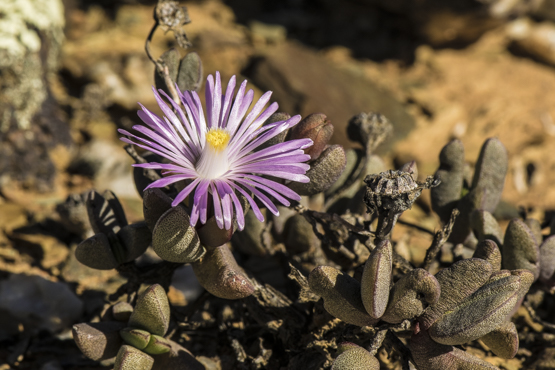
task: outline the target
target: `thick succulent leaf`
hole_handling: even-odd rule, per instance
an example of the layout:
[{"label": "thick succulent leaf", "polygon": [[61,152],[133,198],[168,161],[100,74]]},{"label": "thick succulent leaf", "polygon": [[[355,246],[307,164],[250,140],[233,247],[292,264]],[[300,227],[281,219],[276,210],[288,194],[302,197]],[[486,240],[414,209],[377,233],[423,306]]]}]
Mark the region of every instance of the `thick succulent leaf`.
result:
[{"label": "thick succulent leaf", "polygon": [[196,231],[202,245],[208,248],[215,248],[220,246],[230,241],[233,235],[234,231],[236,225],[233,225],[230,229],[220,228],[217,224],[215,216],[210,217],[204,225],[198,225]]},{"label": "thick succulent leaf", "polygon": [[250,296],[254,291],[254,286],[242,269],[238,265],[232,253],[227,245],[223,245],[213,249],[208,249],[205,255],[199,260],[191,264],[200,284],[209,292],[218,297],[226,299],[240,299]]},{"label": "thick succulent leaf", "polygon": [[481,242],[487,239],[494,241],[497,245],[501,245],[503,238],[501,230],[497,221],[490,212],[483,210],[479,209],[473,211],[471,215],[471,227],[477,239]]},{"label": "thick succulent leaf", "polygon": [[[253,211],[249,210],[245,215],[245,226],[243,230],[239,231],[239,230],[234,233],[231,241],[234,249],[249,255],[262,256],[267,255],[269,251],[265,248],[263,241],[263,236],[267,225],[259,221]],[[265,219],[267,214],[266,209],[262,209],[261,211]]]},{"label": "thick succulent leaf", "polygon": [[388,240],[384,240],[373,250],[365,264],[361,280],[361,289],[362,301],[367,312],[373,317],[377,319],[383,315],[388,305],[392,270],[392,255],[393,251],[391,242]]},{"label": "thick succulent leaf", "polygon": [[[284,142],[290,130],[288,129],[283,131],[279,134],[257,147],[254,151],[259,151],[274,145]],[[276,112],[269,117],[263,124],[263,126],[266,126],[276,122],[289,120],[288,119],[292,117],[288,113],[280,112]]]},{"label": "thick succulent leaf", "polygon": [[492,266],[492,272],[499,271],[501,268],[502,257],[498,246],[495,241],[487,239],[478,243],[474,252],[473,257],[483,259],[489,262]]},{"label": "thick succulent leaf", "polygon": [[479,189],[486,195],[478,208],[491,212],[495,210],[501,198],[508,166],[508,158],[506,149],[499,139],[495,138],[489,138],[483,145],[475,167],[475,171],[471,188],[474,189]]},{"label": "thick succulent leaf", "polygon": [[154,362],[153,358],[147,354],[139,350],[134,347],[127,345],[123,345],[118,352],[114,366],[114,370],[151,370],[153,366]]},{"label": "thick succulent leaf", "polygon": [[189,52],[181,61],[179,67],[179,71],[177,77],[177,83],[181,91],[189,90],[190,91],[198,91],[201,87],[203,79],[203,67],[202,62],[199,56],[196,52]]},{"label": "thick succulent leaf", "polygon": [[518,334],[514,323],[507,321],[491,332],[480,338],[484,344],[490,348],[495,355],[507,359],[513,358],[516,354],[518,350],[519,344]]},{"label": "thick succulent leaf", "polygon": [[518,293],[520,286],[520,280],[518,276],[511,275],[497,280],[492,281],[485,285],[453,310],[445,314],[432,325],[429,331],[430,337],[435,341],[442,344],[451,345],[459,345],[479,338],[490,332],[502,324],[518,302]]},{"label": "thick succulent leaf", "polygon": [[157,355],[169,352],[171,350],[171,346],[168,340],[163,337],[156,335],[151,335],[149,342],[143,350],[145,352],[151,355]]},{"label": "thick succulent leaf", "polygon": [[152,237],[152,233],[145,222],[139,222],[133,224],[127,225],[121,228],[117,235],[125,250],[125,257],[123,262],[130,262],[142,255],[151,243]]},{"label": "thick succulent leaf", "polygon": [[380,365],[378,359],[372,355],[365,349],[361,347],[355,345],[341,353],[336,359],[333,363],[331,370],[380,370]]},{"label": "thick succulent leaf", "polygon": [[85,240],[78,245],[75,251],[75,257],[82,264],[91,268],[102,270],[109,270],[115,268],[120,265],[113,252],[109,239],[105,234],[101,233],[102,234],[97,234]]},{"label": "thick succulent leaf", "polygon": [[117,303],[112,306],[112,315],[114,319],[118,321],[127,323],[133,311],[133,307],[131,304],[122,301]]},{"label": "thick succulent leaf", "polygon": [[540,280],[546,284],[550,287],[555,285],[555,235],[552,235],[545,240],[540,247]]},{"label": "thick succulent leaf", "polygon": [[125,324],[120,322],[109,322],[83,323],[74,325],[72,329],[73,338],[82,353],[87,357],[95,361],[100,361],[112,358],[117,355],[119,348],[123,342],[120,336],[119,331],[125,327]]},{"label": "thick succulent leaf", "polygon": [[144,330],[128,327],[120,330],[120,335],[127,344],[132,346],[138,349],[143,350],[149,343],[151,338],[151,334]]},{"label": "thick succulent leaf", "polygon": [[339,145],[331,145],[321,153],[321,154],[315,161],[311,163],[311,168],[307,171],[306,175],[311,181],[307,183],[293,182],[287,186],[300,195],[313,195],[326,190],[332,186],[334,182],[338,179],[345,168],[346,164],[346,157],[344,149]]},{"label": "thick succulent leaf", "polygon": [[201,244],[194,227],[190,226],[190,218],[183,206],[179,205],[168,210],[158,219],[152,234],[152,246],[157,255],[161,258],[167,261],[179,263],[190,263],[198,260],[205,254],[205,249]]},{"label": "thick succulent leaf", "polygon": [[309,138],[313,141],[313,145],[303,151],[307,154],[312,158],[309,160],[314,160],[319,157],[327,145],[333,134],[334,127],[324,114],[320,113],[315,113],[307,116],[290,130],[290,140]]},{"label": "thick succulent leaf", "polygon": [[[170,79],[172,85],[174,85],[177,79],[178,73],[180,53],[174,48],[171,48],[161,55],[157,62],[163,63],[167,68],[168,75]],[[171,96],[167,84],[165,80],[164,73],[157,68],[155,68],[155,73],[154,77],[155,81],[155,85],[157,89],[161,89]]]},{"label": "thick succulent leaf", "polygon": [[518,219],[512,219],[507,228],[502,249],[503,261],[503,268],[511,270],[518,269],[526,269],[531,271],[536,279],[538,278],[540,273],[539,250],[538,244],[532,232],[522,220]]},{"label": "thick succulent leaf", "polygon": [[532,218],[528,218],[523,221],[527,225],[535,239],[538,245],[542,244],[543,238],[542,232],[542,228],[540,222],[537,220]]},{"label": "thick succulent leaf", "polygon": [[359,282],[350,276],[335,268],[328,266],[319,266],[310,273],[308,281],[311,290],[316,294],[322,297],[324,301],[324,307],[328,313],[350,324],[361,326],[370,326],[376,324],[378,320],[371,317],[367,312],[364,307],[361,296],[361,286]]},{"label": "thick succulent leaf", "polygon": [[456,206],[461,196],[464,174],[464,146],[460,140],[453,140],[444,146],[439,155],[440,165],[435,175],[440,177],[441,182],[438,186],[431,189],[431,194],[432,208],[439,216],[444,223],[447,223],[452,211]]},{"label": "thick succulent leaf", "polygon": [[169,326],[170,310],[169,303],[164,289],[158,284],[154,284],[147,288],[139,297],[136,304],[128,324],[131,327],[145,330],[152,334],[164,336]]},{"label": "thick succulent leaf", "polygon": [[153,231],[156,224],[161,216],[167,211],[171,208],[172,199],[167,195],[159,188],[152,188],[144,191],[143,196],[143,209],[144,219],[151,231]]},{"label": "thick succulent leaf", "polygon": [[176,369],[191,370],[206,370],[210,367],[206,367],[198,361],[195,358],[189,351],[175,342],[170,340],[166,340],[170,346],[170,351],[163,354],[156,355],[156,360],[153,367],[153,370],[172,370]]},{"label": "thick succulent leaf", "polygon": [[406,319],[412,319],[420,315],[424,309],[424,301],[428,304],[436,304],[439,298],[441,290],[440,285],[436,278],[424,269],[417,268],[411,271],[403,276],[400,280],[396,282],[390,293],[390,299],[385,313],[380,319],[390,323],[399,323]]},{"label": "thick succulent leaf", "polygon": [[498,370],[500,369],[462,350],[450,345],[444,345],[436,342],[431,339],[427,331],[420,331],[417,326],[416,332],[412,337],[410,343],[411,354],[419,370]]},{"label": "thick succulent leaf", "polygon": [[107,190],[101,195],[95,191],[91,191],[88,195],[86,200],[87,210],[92,229],[96,234],[103,233],[107,235],[113,233],[117,233],[122,227],[128,224],[122,207],[119,201],[113,192]]},{"label": "thick succulent leaf", "polygon": [[492,267],[490,263],[482,259],[474,258],[458,261],[449,267],[438,272],[435,276],[441,288],[441,294],[436,304],[430,305],[419,319],[421,325],[423,330],[427,330],[432,324],[446,312],[454,309],[489,280],[492,272]]}]

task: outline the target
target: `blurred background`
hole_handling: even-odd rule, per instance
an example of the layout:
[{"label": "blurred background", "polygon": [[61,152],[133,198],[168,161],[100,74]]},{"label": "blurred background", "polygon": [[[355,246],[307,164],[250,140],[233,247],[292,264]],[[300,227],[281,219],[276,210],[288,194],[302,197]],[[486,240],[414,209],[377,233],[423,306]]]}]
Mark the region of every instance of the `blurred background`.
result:
[{"label": "blurred background", "polygon": [[[192,22],[184,27],[192,47],[202,58],[205,76],[220,70],[224,82],[233,75],[249,80],[256,98],[269,89],[283,112],[295,114],[325,113],[336,128],[332,142],[353,147],[344,130],[350,117],[360,112],[380,112],[390,119],[395,127],[393,136],[379,149],[391,169],[415,159],[421,178],[435,173],[440,150],[450,139],[459,138],[464,144],[468,161],[475,162],[484,139],[497,136],[508,149],[510,163],[503,199],[511,213],[521,206],[542,220],[555,206],[555,0],[284,0],[280,1],[234,0],[185,1]],[[133,185],[130,163],[116,130],[138,124],[138,102],[158,112],[151,88],[154,83],[154,67],[144,52],[145,40],[152,26],[155,1],[111,0],[4,0],[0,4],[0,341],[23,331],[9,318],[10,307],[2,306],[2,294],[7,294],[8,276],[20,272],[31,273],[53,282],[62,280],[70,284],[86,304],[75,303],[75,315],[45,330],[58,330],[69,325],[83,310],[93,312],[102,302],[103,293],[122,283],[116,271],[100,272],[84,268],[74,261],[71,250],[82,236],[78,225],[64,225],[59,206],[69,196],[93,189],[112,189],[123,202],[130,222],[142,219],[142,203]],[[171,32],[156,31],[151,47],[155,58],[171,47],[178,47]],[[9,357],[13,364],[21,354],[12,346],[26,343],[22,338],[0,350],[0,359]],[[436,217],[425,212],[430,229],[438,224]],[[44,362],[29,362],[21,368],[44,368]],[[56,350],[41,346],[35,354]]]}]

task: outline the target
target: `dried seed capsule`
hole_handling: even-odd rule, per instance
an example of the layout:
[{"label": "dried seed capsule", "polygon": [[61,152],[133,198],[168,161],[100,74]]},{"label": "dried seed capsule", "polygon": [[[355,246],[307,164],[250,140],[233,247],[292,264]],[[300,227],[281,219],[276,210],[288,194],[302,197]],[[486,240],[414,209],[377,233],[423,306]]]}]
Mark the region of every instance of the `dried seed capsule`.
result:
[{"label": "dried seed capsule", "polygon": [[359,282],[353,278],[339,270],[328,266],[319,266],[310,273],[308,281],[311,290],[316,294],[322,297],[324,301],[324,307],[328,313],[350,324],[361,326],[371,326],[377,323],[378,320],[371,317],[366,311],[362,302],[361,293],[361,287]]},{"label": "dried seed capsule", "polygon": [[152,334],[163,336],[167,331],[169,324],[170,312],[169,303],[164,289],[158,284],[154,284],[147,288],[139,297],[129,321],[128,326],[145,330]]},{"label": "dried seed capsule", "polygon": [[381,317],[385,311],[388,304],[392,270],[392,244],[388,239],[380,243],[371,253],[365,265],[361,281],[361,291],[362,301],[366,310],[372,317],[377,319]]}]

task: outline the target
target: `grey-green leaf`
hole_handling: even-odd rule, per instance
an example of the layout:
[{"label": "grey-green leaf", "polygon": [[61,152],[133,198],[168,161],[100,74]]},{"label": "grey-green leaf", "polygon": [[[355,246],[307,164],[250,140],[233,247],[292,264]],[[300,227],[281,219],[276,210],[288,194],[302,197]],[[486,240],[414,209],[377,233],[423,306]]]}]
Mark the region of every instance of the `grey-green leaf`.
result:
[{"label": "grey-green leaf", "polygon": [[507,228],[502,249],[503,261],[502,260],[503,268],[511,270],[518,269],[528,269],[533,273],[535,278],[539,277],[539,251],[538,244],[532,232],[522,220],[518,219],[512,219]]},{"label": "grey-green leaf", "polygon": [[497,245],[501,245],[503,238],[501,230],[497,221],[490,212],[483,210],[476,210],[472,212],[470,220],[471,227],[476,237],[480,242],[487,239],[493,240]]},{"label": "grey-green leaf", "polygon": [[489,262],[492,266],[492,272],[499,271],[501,268],[502,257],[498,245],[492,240],[487,239],[478,243],[474,252],[473,257],[483,259]]},{"label": "grey-green leaf", "polygon": [[134,347],[127,345],[123,345],[118,352],[114,366],[114,370],[151,370],[153,366],[154,362],[153,358],[147,354],[139,350]]},{"label": "grey-green leaf", "polygon": [[361,296],[361,286],[359,282],[350,276],[335,268],[328,266],[319,266],[310,273],[308,281],[311,290],[316,294],[322,297],[324,301],[324,307],[328,313],[350,324],[361,326],[370,326],[376,324],[378,320],[371,317],[367,312],[364,307]]},{"label": "grey-green leaf", "polygon": [[177,83],[181,91],[189,90],[190,91],[199,91],[202,85],[203,75],[203,69],[202,62],[199,55],[195,52],[189,52],[181,61],[179,67],[179,71],[177,77]]},{"label": "grey-green leaf", "polygon": [[125,323],[108,321],[110,322],[84,323],[74,325],[72,329],[73,338],[82,353],[87,357],[95,361],[105,360],[116,356],[119,348],[122,344],[122,339],[118,332],[125,327]]},{"label": "grey-green leaf", "polygon": [[169,303],[164,289],[158,284],[154,284],[147,288],[139,297],[135,306],[135,308],[129,320],[128,325],[132,327],[145,330],[152,334],[163,336],[166,332],[169,326],[170,310]]},{"label": "grey-green leaf", "polygon": [[356,346],[345,351],[338,356],[332,365],[332,370],[380,370],[380,364],[376,357],[370,354],[370,352],[365,349],[361,347]]},{"label": "grey-green leaf", "polygon": [[391,242],[388,240],[384,240],[373,250],[365,264],[361,281],[361,294],[363,303],[366,310],[372,317],[377,319],[381,317],[384,313],[388,304],[392,270],[392,255],[393,251]]},{"label": "grey-green leaf", "polygon": [[153,230],[152,237],[152,246],[157,255],[161,258],[167,261],[179,263],[190,263],[198,260],[205,254],[205,249],[201,244],[194,227],[190,226],[190,218],[183,206],[179,205],[171,208],[161,215]]},{"label": "grey-green leaf", "polygon": [[519,339],[515,324],[509,321],[508,321],[481,338],[482,342],[490,348],[495,355],[507,359],[513,358],[517,353],[519,346]]}]

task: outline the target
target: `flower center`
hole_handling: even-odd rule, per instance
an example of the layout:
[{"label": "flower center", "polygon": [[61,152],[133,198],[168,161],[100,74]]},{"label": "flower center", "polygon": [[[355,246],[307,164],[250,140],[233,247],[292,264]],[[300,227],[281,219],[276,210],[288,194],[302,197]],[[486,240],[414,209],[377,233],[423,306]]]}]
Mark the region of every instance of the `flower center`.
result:
[{"label": "flower center", "polygon": [[230,136],[225,130],[217,128],[219,129],[210,129],[206,135],[206,141],[217,153],[225,149],[230,139]]},{"label": "flower center", "polygon": [[223,129],[218,128],[209,130],[206,134],[206,144],[203,149],[200,157],[196,165],[196,170],[199,176],[203,178],[212,180],[220,177],[226,173],[229,170],[228,165],[227,147],[230,139],[229,133]]}]

